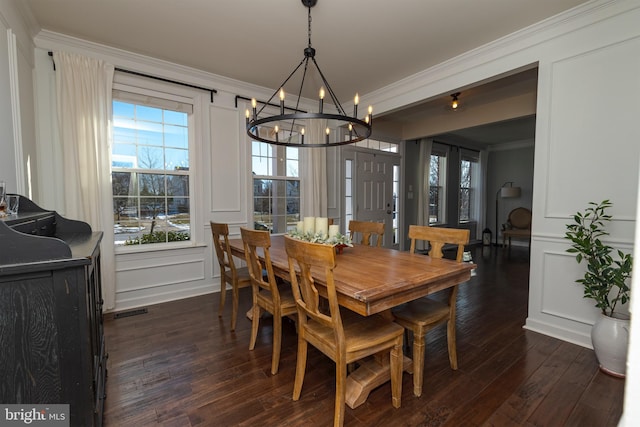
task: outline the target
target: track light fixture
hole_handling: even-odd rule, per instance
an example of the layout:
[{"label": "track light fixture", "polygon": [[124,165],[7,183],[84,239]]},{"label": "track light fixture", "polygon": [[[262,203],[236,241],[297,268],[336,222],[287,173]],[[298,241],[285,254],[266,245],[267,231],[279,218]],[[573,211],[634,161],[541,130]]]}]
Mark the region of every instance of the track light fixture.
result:
[{"label": "track light fixture", "polygon": [[460,94],[460,92],[457,92],[450,95],[452,97],[451,108],[454,111],[458,109],[459,105],[458,97]]}]

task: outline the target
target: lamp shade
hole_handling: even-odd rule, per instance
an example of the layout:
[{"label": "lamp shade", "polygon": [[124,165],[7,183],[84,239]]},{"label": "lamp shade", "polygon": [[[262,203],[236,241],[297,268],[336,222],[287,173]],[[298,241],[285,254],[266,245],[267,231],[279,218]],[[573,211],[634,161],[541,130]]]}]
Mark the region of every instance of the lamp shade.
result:
[{"label": "lamp shade", "polygon": [[500,193],[502,198],[511,198],[520,197],[521,193],[521,188],[519,187],[505,186],[506,187],[502,187]]}]

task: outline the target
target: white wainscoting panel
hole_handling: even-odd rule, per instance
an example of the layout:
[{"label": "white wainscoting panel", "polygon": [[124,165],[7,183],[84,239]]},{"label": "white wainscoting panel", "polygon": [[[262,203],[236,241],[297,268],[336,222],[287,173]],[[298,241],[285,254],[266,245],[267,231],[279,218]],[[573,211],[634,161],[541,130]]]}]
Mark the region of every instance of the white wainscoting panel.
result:
[{"label": "white wainscoting panel", "polygon": [[[640,150],[638,126],[628,126],[638,120],[637,96],[628,96],[640,90],[640,61],[637,56],[640,51],[640,39],[635,38],[553,62],[551,66],[551,85],[553,91],[550,103],[550,115],[546,215],[553,217],[567,217],[575,212],[576,202],[581,206],[589,201],[612,200],[614,205],[610,212],[618,220],[635,221],[635,186]],[[572,189],[568,198],[567,187]]]},{"label": "white wainscoting panel", "polygon": [[208,252],[206,246],[189,248],[116,255],[116,311],[138,307],[210,293],[219,290],[219,285],[205,272],[210,269],[211,261],[205,256]]},{"label": "white wainscoting panel", "polygon": [[211,171],[211,212],[231,212],[238,213],[243,211],[243,200],[248,188],[245,184],[246,167],[243,153],[245,153],[240,144],[245,143],[246,138],[240,135],[239,116],[238,110],[234,108],[222,107],[212,105],[210,109],[211,137],[211,159],[210,163]]}]

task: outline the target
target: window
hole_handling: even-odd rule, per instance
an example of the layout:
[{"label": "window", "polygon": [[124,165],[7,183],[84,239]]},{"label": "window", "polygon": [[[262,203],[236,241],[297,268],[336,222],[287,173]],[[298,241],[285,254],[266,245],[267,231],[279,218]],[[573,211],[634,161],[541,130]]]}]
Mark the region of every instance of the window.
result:
[{"label": "window", "polygon": [[295,228],[296,224],[300,219],[300,188],[298,148],[278,146],[252,140],[253,203],[253,212],[254,228],[260,230],[268,230],[273,233],[284,233],[291,229]]},{"label": "window", "polygon": [[181,105],[171,110],[171,102],[114,90],[113,115],[112,178],[115,244],[123,246],[128,245],[156,244],[190,240],[190,230],[191,216],[189,186],[190,182],[189,157],[189,126],[190,106]]},{"label": "window", "polygon": [[442,224],[446,223],[445,215],[446,195],[446,165],[447,159],[445,150],[440,151],[434,146],[431,153],[429,168],[429,224]]},{"label": "window", "polygon": [[392,216],[393,236],[393,244],[397,244],[399,241],[399,223],[398,223],[400,207],[399,202],[400,180],[399,182],[400,174],[400,165],[393,165],[393,212]]},{"label": "window", "polygon": [[354,219],[353,216],[353,204],[354,206],[353,197],[353,174],[352,170],[353,166],[353,160],[347,158],[345,161],[345,224],[349,224],[350,221]]},{"label": "window", "polygon": [[460,165],[460,182],[459,205],[459,222],[468,222],[470,219],[471,205],[472,201],[471,174],[471,161],[462,159]]},{"label": "window", "polygon": [[479,172],[478,153],[463,149],[461,150],[460,171],[459,206],[459,223],[468,222],[477,220],[477,209],[478,203],[476,191],[478,176]]}]

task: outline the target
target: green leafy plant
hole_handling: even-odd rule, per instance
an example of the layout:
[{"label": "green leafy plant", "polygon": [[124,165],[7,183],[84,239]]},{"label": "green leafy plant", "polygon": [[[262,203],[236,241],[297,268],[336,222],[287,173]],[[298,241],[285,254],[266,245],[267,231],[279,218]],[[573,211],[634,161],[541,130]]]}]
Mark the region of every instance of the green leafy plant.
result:
[{"label": "green leafy plant", "polygon": [[348,235],[343,235],[338,233],[334,236],[330,237],[322,233],[309,233],[301,232],[295,229],[293,229],[287,233],[290,237],[301,240],[313,243],[318,243],[330,245],[334,246],[336,245],[340,245],[352,247],[353,245]]},{"label": "green leafy plant", "polygon": [[[584,286],[584,297],[593,299],[604,315],[612,317],[618,303],[624,304],[630,299],[630,289],[627,283],[632,271],[633,257],[602,242],[600,238],[609,234],[605,229],[605,223],[611,220],[611,216],[605,211],[613,205],[608,199],[598,203],[590,202],[588,207],[582,212],[576,213],[573,218],[574,222],[566,225],[567,231],[565,237],[573,243],[567,252],[575,254],[577,263],[585,261],[588,266],[583,278],[575,280]],[[612,254],[617,254],[615,260]]]}]

